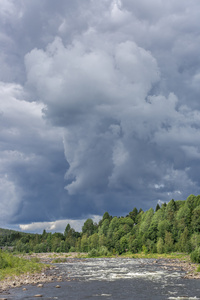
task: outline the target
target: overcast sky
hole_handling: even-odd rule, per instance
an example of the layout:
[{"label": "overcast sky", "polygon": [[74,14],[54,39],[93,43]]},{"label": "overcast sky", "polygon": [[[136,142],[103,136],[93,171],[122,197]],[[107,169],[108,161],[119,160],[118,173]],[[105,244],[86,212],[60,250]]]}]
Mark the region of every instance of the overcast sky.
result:
[{"label": "overcast sky", "polygon": [[96,220],[106,211],[117,216],[125,215],[135,207],[145,210],[172,199],[185,199],[191,194],[200,195],[200,28],[199,24],[200,8],[200,0],[139,0],[72,0],[0,0],[0,196],[0,227],[14,227],[37,232],[43,229],[62,231],[68,221],[79,231],[83,220],[90,217]]}]

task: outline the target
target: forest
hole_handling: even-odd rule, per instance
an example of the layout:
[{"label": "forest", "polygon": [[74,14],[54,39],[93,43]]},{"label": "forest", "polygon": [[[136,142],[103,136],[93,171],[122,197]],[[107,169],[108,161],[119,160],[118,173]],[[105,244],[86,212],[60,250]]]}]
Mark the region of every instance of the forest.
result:
[{"label": "forest", "polygon": [[82,228],[82,232],[77,232],[67,223],[64,233],[49,233],[44,230],[42,234],[31,234],[8,230],[0,229],[0,246],[9,249],[11,246],[13,251],[26,252],[88,252],[88,256],[106,256],[125,253],[126,252],[136,253],[140,252],[149,253],[163,253],[178,252],[191,253],[191,257],[194,262],[200,262],[200,196],[190,195],[186,200],[170,201],[161,205],[157,205],[155,209],[151,208],[146,211],[135,208],[127,215],[123,217],[112,216],[106,211],[98,224],[94,223],[92,219],[87,219]]}]

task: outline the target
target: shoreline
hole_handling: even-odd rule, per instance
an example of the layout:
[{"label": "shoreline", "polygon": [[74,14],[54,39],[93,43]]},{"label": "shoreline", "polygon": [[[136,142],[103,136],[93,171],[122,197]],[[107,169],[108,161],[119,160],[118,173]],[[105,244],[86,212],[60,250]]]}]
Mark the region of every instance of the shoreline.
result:
[{"label": "shoreline", "polygon": [[37,285],[39,286],[45,283],[52,282],[57,282],[62,281],[62,277],[59,273],[59,268],[53,265],[51,262],[57,258],[63,259],[72,258],[76,259],[80,258],[79,255],[85,255],[85,253],[78,253],[72,252],[74,253],[65,253],[61,254],[55,253],[35,253],[31,254],[19,255],[18,256],[26,259],[37,258],[41,261],[39,262],[44,264],[44,268],[41,272],[29,273],[19,275],[15,275],[11,277],[7,277],[1,281],[0,282],[0,295],[3,293],[7,292],[10,288],[20,287],[28,285]]},{"label": "shoreline", "polygon": [[174,271],[176,270],[178,271],[182,270],[181,271],[185,272],[185,274],[183,277],[183,278],[192,279],[200,279],[200,272],[196,272],[197,266],[196,264],[190,262],[182,261],[178,260],[180,259],[175,259],[159,258],[160,262],[162,262],[164,269],[166,269]]},{"label": "shoreline", "polygon": [[[44,264],[44,269],[39,273],[29,273],[11,277],[6,278],[0,282],[0,294],[7,292],[12,288],[29,285],[38,285],[39,288],[45,283],[52,282],[56,282],[63,281],[62,275],[59,272],[59,267],[54,266],[52,263],[55,259],[61,260],[72,259],[78,259],[87,257],[87,253],[80,253],[74,252],[72,253],[36,253],[23,255],[19,255],[22,257],[28,259],[35,258],[33,257],[39,258],[40,262]],[[159,264],[162,268],[173,271],[176,270],[185,272],[183,278],[192,279],[200,279],[200,272],[196,272],[197,264],[192,263],[188,261],[183,260],[183,261],[179,258],[171,258],[162,256],[156,257],[148,257],[154,260],[154,263]],[[129,256],[116,256],[114,257],[120,259],[127,258],[137,259],[141,259],[149,258],[146,256],[135,255]],[[68,282],[69,281],[74,280],[69,278]]]}]

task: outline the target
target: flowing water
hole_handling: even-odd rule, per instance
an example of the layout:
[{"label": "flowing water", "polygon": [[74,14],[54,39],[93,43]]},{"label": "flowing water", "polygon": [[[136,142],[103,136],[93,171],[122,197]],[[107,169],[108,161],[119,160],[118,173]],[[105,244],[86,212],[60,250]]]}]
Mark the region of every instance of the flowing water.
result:
[{"label": "flowing water", "polygon": [[[166,268],[160,261],[157,263],[151,259],[142,259],[110,258],[102,259],[68,259],[66,263],[58,264],[59,272],[65,280],[59,283],[54,282],[44,284],[43,289],[36,286],[27,286],[26,292],[19,288],[11,289],[10,294],[5,297],[8,299],[37,299],[33,296],[40,293],[44,296],[40,299],[90,299],[94,300],[103,299],[131,299],[140,300],[144,299],[149,300],[163,300],[167,299],[176,300],[186,299],[193,300],[200,300],[200,280],[188,279],[183,278],[184,273],[178,270]],[[58,283],[60,288],[55,288]]]}]

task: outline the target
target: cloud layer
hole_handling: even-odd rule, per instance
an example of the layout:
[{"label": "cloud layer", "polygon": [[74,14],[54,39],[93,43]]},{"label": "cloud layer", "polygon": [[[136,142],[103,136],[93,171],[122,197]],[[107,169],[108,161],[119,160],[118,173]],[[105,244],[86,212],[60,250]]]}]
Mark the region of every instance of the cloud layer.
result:
[{"label": "cloud layer", "polygon": [[[60,1],[55,5],[55,1],[15,1],[2,1],[1,22],[2,32],[0,39],[4,46],[0,59],[2,70],[0,75],[1,83],[1,173],[0,187],[3,196],[1,203],[2,218],[8,222],[21,223],[40,221],[53,221],[57,219],[82,218],[92,215],[101,215],[107,210],[112,214],[120,215],[129,212],[135,206],[145,209],[155,205],[159,201],[168,201],[172,198],[185,199],[190,193],[199,194],[199,183],[198,174],[200,158],[199,137],[200,106],[199,102],[200,84],[200,67],[199,44],[200,40],[199,19],[200,3],[194,0],[190,2],[177,0],[164,3],[158,0],[144,1],[112,1],[104,0],[99,3],[92,1]],[[7,203],[11,209],[6,209]]]}]

